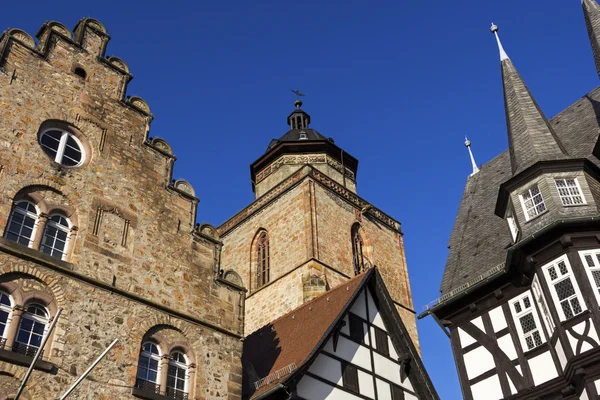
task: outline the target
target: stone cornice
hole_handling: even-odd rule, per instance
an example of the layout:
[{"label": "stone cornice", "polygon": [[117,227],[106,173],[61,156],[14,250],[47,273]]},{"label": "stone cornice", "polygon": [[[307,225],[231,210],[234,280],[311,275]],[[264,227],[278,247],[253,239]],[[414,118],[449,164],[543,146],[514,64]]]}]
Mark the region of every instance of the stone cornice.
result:
[{"label": "stone cornice", "polygon": [[343,174],[345,169],[345,177],[355,182],[355,175],[353,171],[343,165],[332,157],[324,153],[322,154],[290,154],[281,156],[257,173],[255,184],[259,183],[278,170],[281,166],[286,165],[324,164],[326,164]]},{"label": "stone cornice", "polygon": [[354,193],[319,171],[307,164],[306,166],[293,173],[279,184],[232,217],[217,228],[217,232],[222,237],[234,229],[246,220],[278,198],[284,193],[290,190],[306,178],[311,178],[322,186],[337,194],[341,198],[361,211],[382,223],[393,230],[401,233],[401,223],[390,217]]}]

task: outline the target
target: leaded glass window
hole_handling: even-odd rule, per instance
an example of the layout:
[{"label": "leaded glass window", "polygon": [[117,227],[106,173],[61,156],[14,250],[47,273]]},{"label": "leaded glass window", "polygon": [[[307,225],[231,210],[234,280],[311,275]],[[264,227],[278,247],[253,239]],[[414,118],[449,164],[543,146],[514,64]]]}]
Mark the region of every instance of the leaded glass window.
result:
[{"label": "leaded glass window", "polygon": [[581,252],[580,253],[583,263],[586,268],[587,275],[591,285],[594,290],[596,297],[600,303],[600,250],[595,250],[591,251]]},{"label": "leaded glass window", "polygon": [[580,205],[585,204],[585,200],[582,193],[578,183],[577,179],[556,179],[555,182],[561,201],[564,206],[576,205]]},{"label": "leaded glass window", "polygon": [[557,309],[562,321],[569,319],[585,310],[585,305],[575,279],[572,274],[572,270],[565,255],[556,261],[545,266],[544,269],[550,290]]},{"label": "leaded glass window", "polygon": [[532,301],[530,292],[526,292],[511,301],[512,307],[512,312],[519,335],[524,351],[527,351],[541,345],[545,341],[537,313]]},{"label": "leaded glass window", "polygon": [[51,216],[47,222],[40,249],[45,253],[59,259],[64,259],[66,254],[66,248],[69,237],[69,233],[70,229],[68,220],[64,217],[56,214]]},{"label": "leaded glass window", "polygon": [[522,200],[523,206],[527,220],[531,219],[542,213],[547,210],[543,199],[542,194],[537,185],[534,185],[522,194],[521,198]]},{"label": "leaded glass window", "polygon": [[72,134],[70,132],[56,129],[51,129],[42,133],[40,137],[40,144],[45,153],[56,162],[65,166],[78,166],[82,164],[84,160],[84,154],[83,147],[80,141]]},{"label": "leaded glass window", "polygon": [[9,220],[5,233],[6,238],[26,246],[31,247],[33,243],[35,230],[37,226],[38,218],[38,213],[36,207],[31,203],[27,201],[20,201],[14,207]]}]

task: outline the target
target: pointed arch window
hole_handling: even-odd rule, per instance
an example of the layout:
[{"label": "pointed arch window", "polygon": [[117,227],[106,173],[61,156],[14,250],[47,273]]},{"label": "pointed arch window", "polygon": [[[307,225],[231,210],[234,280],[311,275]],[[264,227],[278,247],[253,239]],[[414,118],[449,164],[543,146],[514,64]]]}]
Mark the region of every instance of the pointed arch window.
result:
[{"label": "pointed arch window", "polygon": [[159,371],[160,359],[160,352],[158,347],[155,343],[147,342],[142,345],[139,357],[135,388],[143,389],[145,391],[156,393],[160,393]]},{"label": "pointed arch window", "polygon": [[29,356],[34,356],[40,346],[49,321],[49,314],[47,310],[42,304],[32,303],[26,307],[26,310],[21,319],[17,335],[13,349],[15,352]]},{"label": "pointed arch window", "polygon": [[365,262],[363,252],[364,243],[362,237],[360,233],[360,224],[356,223],[351,228],[352,251],[353,257],[353,264],[355,275],[357,275],[364,271],[365,267]]},{"label": "pointed arch window", "polygon": [[167,397],[179,400],[187,400],[187,389],[188,367],[188,362],[186,357],[181,351],[174,351],[171,355],[171,359],[168,366],[167,385]]},{"label": "pointed arch window", "polygon": [[70,230],[70,223],[68,219],[58,214],[53,214],[49,219],[46,225],[43,238],[40,249],[41,251],[61,260],[65,259],[66,253],[66,249],[69,238]]},{"label": "pointed arch window", "polygon": [[20,201],[15,206],[11,214],[5,234],[5,237],[20,244],[30,247],[33,245],[34,236],[38,220],[38,211],[35,206],[35,205],[27,201]]},{"label": "pointed arch window", "polygon": [[269,238],[267,232],[261,232],[257,240],[256,250],[257,256],[257,288],[262,286],[269,282],[270,278],[270,267],[269,244]]}]

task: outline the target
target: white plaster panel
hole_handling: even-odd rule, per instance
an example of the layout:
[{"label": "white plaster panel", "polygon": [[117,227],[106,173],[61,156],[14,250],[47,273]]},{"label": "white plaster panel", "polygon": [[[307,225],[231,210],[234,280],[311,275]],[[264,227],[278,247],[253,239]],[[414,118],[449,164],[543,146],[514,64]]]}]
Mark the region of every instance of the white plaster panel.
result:
[{"label": "white plaster panel", "polygon": [[341,363],[334,359],[323,354],[319,354],[312,365],[310,367],[308,371],[331,382],[337,384],[342,385],[342,372]]},{"label": "white plaster panel", "polygon": [[564,370],[565,367],[567,363],[567,358],[561,343],[559,339],[556,344],[555,349],[562,369]]},{"label": "white plaster panel", "polygon": [[405,393],[405,400],[417,400],[419,399],[415,396],[409,393]]},{"label": "white plaster panel", "polygon": [[304,376],[298,384],[297,391],[299,396],[307,400],[360,400],[360,398],[352,394],[324,383],[309,376]]},{"label": "white plaster panel", "polygon": [[332,339],[329,339],[324,348],[324,350],[341,358],[346,361],[359,366],[370,371],[372,370],[370,358],[370,350],[367,348],[352,341],[340,336],[338,340],[337,351],[333,351]]},{"label": "white plaster panel", "polygon": [[516,359],[518,356],[512,338],[510,334],[507,334],[496,340],[500,349],[504,352],[509,359],[512,360]]},{"label": "white plaster panel", "polygon": [[594,380],[594,385],[595,385],[597,393],[598,392],[600,392],[600,379],[595,381]]},{"label": "white plaster panel", "polygon": [[471,392],[474,400],[498,400],[503,398],[502,391],[498,375],[493,375],[493,376],[475,384],[471,386]]},{"label": "white plaster panel", "polygon": [[343,319],[345,322],[344,326],[342,326],[341,331],[343,333],[349,336],[350,335],[349,322],[348,315],[345,315]]},{"label": "white plaster panel", "polygon": [[359,388],[360,394],[367,397],[372,398],[375,396],[374,391],[373,379],[372,375],[359,370],[358,372]]},{"label": "white plaster panel", "polygon": [[464,348],[476,342],[476,340],[471,336],[459,327],[458,330],[460,340],[461,344],[461,347]]},{"label": "white plaster panel", "polygon": [[392,400],[391,393],[391,388],[389,384],[379,379],[376,379],[377,392],[378,400]]},{"label": "white plaster panel", "polygon": [[550,352],[545,352],[529,360],[529,364],[533,377],[535,386],[538,385],[556,377],[558,374],[556,370],[556,367],[551,356]]},{"label": "white plaster panel", "polygon": [[517,391],[510,377],[510,376],[507,375],[507,378],[511,392],[511,394],[516,394],[517,392]]},{"label": "white plaster panel", "polygon": [[583,391],[579,399],[582,400],[589,400],[588,393],[587,395],[587,390],[583,390]]},{"label": "white plaster panel", "polygon": [[[572,327],[577,334],[583,335],[585,328],[586,320]],[[593,325],[590,321],[591,327],[590,325],[590,330],[587,336],[593,339],[598,344],[598,335]],[[573,337],[569,334],[569,340],[571,344],[574,354],[575,352],[578,340]],[[581,350],[581,354],[582,353],[589,350],[593,348],[589,343],[583,342]]]},{"label": "white plaster panel", "polygon": [[467,373],[469,379],[472,379],[491,369],[495,367],[494,359],[490,352],[483,347],[478,347],[464,355],[464,360],[465,366]]},{"label": "white plaster panel", "polygon": [[399,356],[398,355],[393,344],[390,336],[388,336],[388,346],[389,350],[390,358],[397,359],[398,359]]},{"label": "white plaster panel", "polygon": [[404,382],[401,383],[401,386],[408,390],[415,392],[413,391],[415,391],[409,378],[407,376],[404,381]]},{"label": "white plaster panel", "polygon": [[502,330],[503,329],[507,328],[507,322],[503,311],[501,306],[498,306],[489,312],[489,314],[493,328],[494,332],[498,332]]},{"label": "white plaster panel", "polygon": [[374,358],[375,372],[378,375],[389,380],[390,381],[399,385],[402,385],[400,378],[400,365],[376,353],[373,353]]},{"label": "white plaster panel", "polygon": [[359,316],[364,319],[367,320],[366,306],[365,303],[364,290],[363,290],[356,299],[354,303],[350,309],[351,312],[358,316]]},{"label": "white plaster panel", "polygon": [[369,291],[370,290],[366,290],[369,312],[370,322],[387,332],[387,331],[383,322],[383,320],[373,300]]},{"label": "white plaster panel", "polygon": [[481,315],[480,317],[474,318],[474,319],[469,322],[471,322],[483,332],[485,332],[485,330],[483,322]]}]

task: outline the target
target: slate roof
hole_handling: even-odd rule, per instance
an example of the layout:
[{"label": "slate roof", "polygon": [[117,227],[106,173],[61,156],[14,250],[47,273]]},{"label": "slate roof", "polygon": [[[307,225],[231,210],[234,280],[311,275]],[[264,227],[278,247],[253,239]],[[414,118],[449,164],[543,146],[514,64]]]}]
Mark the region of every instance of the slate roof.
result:
[{"label": "slate roof", "polygon": [[328,291],[322,295],[306,303],[287,314],[268,324],[246,338],[243,350],[243,369],[247,375],[250,370],[255,371],[255,376],[245,376],[251,393],[251,399],[256,398],[272,389],[290,375],[288,374],[265,384],[255,391],[254,382],[259,379],[266,377],[294,363],[299,369],[317,349],[319,345],[336,321],[341,318],[348,307],[370,276],[375,273],[375,269],[371,269]]},{"label": "slate roof", "polygon": [[[482,166],[478,173],[468,178],[449,242],[449,253],[440,289],[442,296],[505,261],[506,255],[506,246],[511,243],[510,233],[504,220],[495,215],[495,205],[500,184],[510,178],[512,174],[509,151],[507,150]],[[600,161],[591,154],[600,132],[600,88],[596,88],[549,121],[550,125],[563,144],[571,158],[587,158],[600,167]]]},{"label": "slate roof", "polygon": [[598,75],[600,76],[600,26],[600,7],[596,1],[597,0],[582,0],[582,5],[587,28],[590,41]]},{"label": "slate roof", "polygon": [[[267,152],[278,144],[282,142],[305,141],[312,141],[317,140],[319,141],[328,139],[317,131],[311,128],[301,129],[302,130],[294,129],[290,130],[278,139],[273,139],[266,150]],[[306,136],[306,139],[300,139],[300,132],[305,132]]]}]

